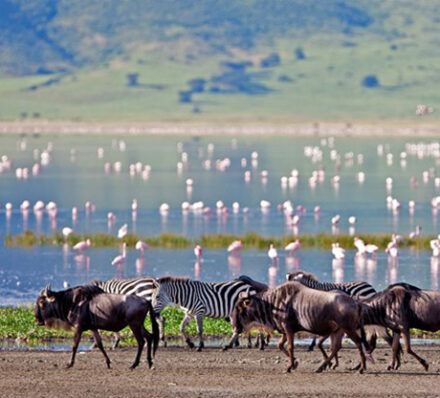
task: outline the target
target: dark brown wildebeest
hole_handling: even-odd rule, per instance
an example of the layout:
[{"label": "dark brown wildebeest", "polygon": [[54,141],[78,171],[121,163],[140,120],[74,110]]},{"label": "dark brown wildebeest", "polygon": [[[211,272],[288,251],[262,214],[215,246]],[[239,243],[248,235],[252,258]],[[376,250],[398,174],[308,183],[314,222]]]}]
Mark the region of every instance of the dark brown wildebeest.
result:
[{"label": "dark brown wildebeest", "polygon": [[440,292],[420,289],[412,285],[405,283],[398,283],[391,285],[371,298],[363,300],[363,318],[364,324],[372,324],[381,325],[390,328],[393,332],[393,357],[388,369],[397,369],[400,367],[399,348],[399,338],[401,333],[403,337],[404,347],[404,352],[408,353],[415,357],[427,371],[429,367],[427,362],[412,350],[410,340],[410,328],[416,328],[422,330],[433,332],[440,330]]},{"label": "dark brown wildebeest", "polygon": [[[99,287],[86,285],[68,289],[64,291],[52,292],[49,285],[39,293],[35,308],[35,316],[37,324],[41,326],[55,327],[59,326],[74,327],[75,329],[71,360],[68,367],[74,366],[75,357],[82,333],[87,330],[91,330],[97,346],[101,351],[106,359],[107,367],[110,368],[110,360],[105,351],[98,329],[117,332],[127,326],[131,329],[137,341],[138,347],[136,358],[130,368],[135,368],[139,363],[146,338],[147,342],[147,358],[150,369],[152,365],[151,347],[153,342],[153,356],[156,351],[159,339],[159,330],[152,307],[149,301],[134,295],[120,295],[104,293]],[[149,311],[152,325],[153,335],[144,328],[144,321]]]},{"label": "dark brown wildebeest", "polygon": [[[319,290],[329,291],[334,290],[339,290],[348,294],[352,297],[361,301],[375,296],[377,292],[370,284],[364,281],[343,282],[335,283],[318,281],[315,275],[302,271],[296,271],[298,272],[285,274],[288,281],[297,281],[308,287]],[[365,326],[370,353],[376,348],[377,338],[380,337],[384,339],[388,345],[393,346],[393,337],[391,336],[386,328],[378,326]],[[322,344],[325,338],[321,338],[319,341],[319,348],[323,351]],[[398,355],[400,359],[401,348],[400,343],[398,343]],[[315,343],[315,337],[309,349],[312,350]]]},{"label": "dark brown wildebeest", "polygon": [[[323,336],[331,336],[331,353],[329,357],[323,352],[325,358],[322,364],[318,367],[317,372],[320,372],[330,365],[331,361],[337,354],[342,344],[342,339],[344,332],[355,343],[360,352],[361,364],[359,371],[362,373],[366,368],[365,357],[362,345],[368,346],[366,341],[362,322],[361,305],[345,293],[336,291],[328,292],[311,289],[298,282],[288,282],[282,285],[254,295],[242,295],[236,305],[232,315],[232,325],[235,331],[229,343],[225,348],[230,348],[240,333],[255,327],[271,332],[275,330],[283,334],[278,344],[279,348],[289,356],[290,364],[287,370],[289,372],[297,367],[297,362],[294,357],[294,334],[299,331],[304,331]],[[284,350],[284,343],[287,339],[288,349]],[[357,329],[361,329],[361,337],[356,333]]]}]

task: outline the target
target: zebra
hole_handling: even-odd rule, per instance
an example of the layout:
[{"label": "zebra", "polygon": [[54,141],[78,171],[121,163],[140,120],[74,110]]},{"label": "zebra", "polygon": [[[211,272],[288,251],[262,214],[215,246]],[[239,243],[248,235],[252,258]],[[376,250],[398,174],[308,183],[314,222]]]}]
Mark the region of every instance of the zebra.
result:
[{"label": "zebra", "polygon": [[[344,282],[335,283],[327,282],[320,282],[313,274],[302,271],[298,271],[294,273],[286,273],[286,281],[298,281],[310,288],[327,291],[336,290],[342,291],[355,298],[362,301],[370,298],[376,295],[377,292],[372,285],[364,281]],[[369,333],[369,345],[372,352],[376,346],[376,341],[378,336],[382,337],[391,347],[393,339],[386,328],[378,327],[370,327],[375,330]],[[308,349],[311,352],[316,344],[316,335],[312,341]]]},{"label": "zebra", "polygon": [[[127,279],[112,279],[103,281],[95,280],[91,284],[100,287],[104,292],[108,293],[126,295],[134,294],[143,298],[151,302],[151,299],[154,287],[155,279],[151,277],[144,276],[142,277]],[[164,330],[165,322],[163,317],[159,315],[157,318],[159,327],[160,339],[162,342],[163,346],[166,346],[164,335]],[[117,347],[121,339],[119,334],[115,332],[115,338],[113,348]]]},{"label": "zebra", "polygon": [[153,293],[152,300],[153,309],[157,315],[169,304],[179,305],[185,314],[180,326],[180,330],[187,344],[190,348],[194,348],[194,344],[186,333],[186,328],[189,323],[194,317],[196,318],[199,341],[198,352],[204,348],[203,333],[203,316],[214,318],[227,318],[229,321],[240,293],[246,291],[250,293],[255,293],[267,290],[267,285],[257,282],[246,276],[241,276],[236,279],[224,282],[212,283],[198,281],[183,277],[176,277],[168,276],[157,279],[156,288]]}]

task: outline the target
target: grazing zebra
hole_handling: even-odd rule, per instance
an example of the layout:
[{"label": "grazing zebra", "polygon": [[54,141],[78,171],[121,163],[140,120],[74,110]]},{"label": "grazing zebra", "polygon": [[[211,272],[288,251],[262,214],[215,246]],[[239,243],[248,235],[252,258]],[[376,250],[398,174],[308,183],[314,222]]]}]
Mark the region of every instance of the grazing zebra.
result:
[{"label": "grazing zebra", "polygon": [[215,283],[210,283],[193,280],[181,277],[164,277],[157,279],[156,287],[152,297],[152,302],[153,308],[156,314],[160,313],[166,305],[173,304],[179,306],[183,309],[185,315],[180,327],[180,329],[189,347],[193,348],[194,344],[186,333],[186,328],[188,324],[194,317],[196,318],[199,341],[198,352],[204,347],[203,336],[203,316],[214,318],[228,318],[229,320],[241,292],[248,291],[251,293],[255,293],[267,290],[267,285],[257,282],[246,276],[241,276],[238,278],[230,281]]},{"label": "grazing zebra", "polygon": [[[314,289],[327,291],[336,290],[342,291],[357,299],[364,300],[375,296],[377,292],[369,283],[363,281],[347,282],[334,283],[318,281],[314,275],[303,271],[298,271],[295,273],[290,273],[286,274],[286,279],[289,281],[298,281],[306,286]],[[376,341],[378,336],[384,338],[387,343],[392,347],[392,337],[386,328],[378,327],[370,327],[369,330],[369,345],[372,351],[376,346]],[[310,346],[308,347],[311,352],[316,344],[316,337],[314,337]]]},{"label": "grazing zebra", "polygon": [[[91,284],[101,288],[106,293],[129,295],[134,294],[144,298],[149,301],[151,301],[151,297],[154,289],[154,278],[144,276],[146,277],[141,277],[129,279],[113,279],[104,281],[94,280]],[[163,343],[164,346],[166,346],[164,335],[164,320],[162,316],[158,316],[158,322],[160,335],[160,339]],[[116,332],[113,348],[117,347],[120,341],[120,336]]]}]

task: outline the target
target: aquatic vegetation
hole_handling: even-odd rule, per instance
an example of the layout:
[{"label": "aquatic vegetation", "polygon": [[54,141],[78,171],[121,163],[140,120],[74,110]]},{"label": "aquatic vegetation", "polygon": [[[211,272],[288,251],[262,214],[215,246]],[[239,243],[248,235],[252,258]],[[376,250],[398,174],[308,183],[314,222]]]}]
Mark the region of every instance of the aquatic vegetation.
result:
[{"label": "aquatic vegetation", "polygon": [[[192,247],[199,244],[208,249],[218,249],[227,248],[230,243],[235,240],[241,240],[245,249],[255,248],[260,250],[268,248],[271,243],[276,247],[284,247],[290,242],[298,238],[301,242],[302,248],[316,248],[330,250],[332,244],[337,242],[344,248],[354,248],[353,243],[354,237],[346,234],[333,235],[326,234],[274,237],[268,237],[259,235],[253,232],[249,232],[244,235],[215,234],[203,235],[198,239],[193,239],[180,235],[167,233],[151,237],[141,237],[134,234],[128,234],[121,240],[130,248],[134,248],[137,240],[143,240],[151,247],[157,247],[169,249],[182,249]],[[38,235],[32,231],[25,231],[24,233],[13,236],[8,234],[5,239],[5,246],[11,246],[30,247],[36,245],[62,245],[66,243],[72,246],[83,240],[90,239],[93,247],[118,247],[122,242],[114,235],[100,233],[83,235],[73,234],[66,239],[61,234],[51,235]],[[408,238],[399,243],[399,247],[407,247],[419,250],[424,249],[430,250],[430,241],[434,236],[420,236],[412,239]],[[376,245],[382,250],[386,248],[391,239],[391,235],[385,234],[359,234],[358,237],[367,243]]]}]

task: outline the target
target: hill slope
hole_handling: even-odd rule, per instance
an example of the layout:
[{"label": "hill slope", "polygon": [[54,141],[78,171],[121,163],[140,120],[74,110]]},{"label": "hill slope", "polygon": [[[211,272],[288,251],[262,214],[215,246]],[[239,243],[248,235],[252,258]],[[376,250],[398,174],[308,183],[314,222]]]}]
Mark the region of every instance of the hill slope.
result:
[{"label": "hill slope", "polygon": [[[247,121],[259,119],[268,121],[413,119],[415,103],[426,102],[434,106],[439,102],[440,19],[435,17],[440,1],[421,1],[416,5],[408,1],[337,1],[311,2],[306,0],[276,1],[254,0],[204,1],[174,0],[149,1],[94,0],[75,2],[67,0],[5,0],[0,5],[0,118],[37,118],[87,120],[163,120],[172,121],[225,120]],[[437,112],[429,118],[437,119]]]}]

